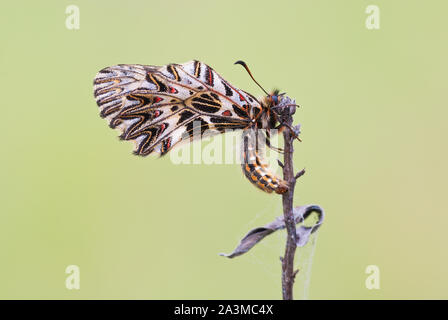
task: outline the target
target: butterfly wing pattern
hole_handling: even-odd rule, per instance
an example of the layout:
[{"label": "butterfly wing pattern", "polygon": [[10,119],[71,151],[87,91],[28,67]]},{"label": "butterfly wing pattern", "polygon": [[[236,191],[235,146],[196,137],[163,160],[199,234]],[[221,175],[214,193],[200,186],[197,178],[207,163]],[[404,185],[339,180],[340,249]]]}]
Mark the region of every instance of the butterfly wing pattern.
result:
[{"label": "butterfly wing pattern", "polygon": [[[193,134],[200,128],[200,133],[219,134],[231,129],[246,129],[253,128],[255,115],[262,109],[255,97],[231,85],[209,66],[198,61],[194,60],[183,64],[171,64],[164,66],[152,66],[123,64],[105,68],[98,72],[94,80],[94,95],[100,110],[100,115],[107,120],[111,128],[117,129],[121,132],[120,139],[134,141],[134,154],[142,156],[156,153],[163,155],[187,137],[191,140],[202,135]],[[250,181],[259,188],[269,193],[273,191],[280,193],[286,193],[285,184],[265,167],[251,166],[250,175],[245,171],[249,169],[243,163],[243,170]],[[255,178],[256,168],[260,169]],[[278,188],[279,182],[282,188]]]},{"label": "butterfly wing pattern", "polygon": [[210,67],[198,61],[192,61],[181,65],[173,64],[160,67],[137,65],[119,65],[103,69],[97,75],[94,81],[94,94],[102,116],[108,120],[110,127],[119,129],[122,133],[120,138],[124,140],[131,140],[135,142],[134,153],[144,156],[156,151],[163,155],[179,142],[184,134],[189,134],[193,139],[193,121],[199,121],[201,132],[207,131],[220,133],[228,129],[242,129],[248,127],[251,121],[248,114],[249,104],[256,101],[253,97],[229,84]]}]

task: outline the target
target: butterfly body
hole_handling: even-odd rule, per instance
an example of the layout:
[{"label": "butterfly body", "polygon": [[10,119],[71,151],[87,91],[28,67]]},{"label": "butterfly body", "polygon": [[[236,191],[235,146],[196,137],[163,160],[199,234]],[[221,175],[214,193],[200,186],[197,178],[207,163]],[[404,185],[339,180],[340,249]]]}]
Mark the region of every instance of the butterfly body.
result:
[{"label": "butterfly body", "polygon": [[[134,154],[145,156],[155,152],[164,155],[187,136],[191,140],[196,139],[195,128],[199,127],[200,133],[219,134],[230,130],[273,129],[278,126],[278,114],[275,110],[281,103],[282,96],[275,92],[259,101],[252,95],[233,86],[207,65],[196,60],[181,64],[172,64],[160,67],[140,65],[118,65],[102,69],[94,78],[94,94],[102,117],[107,119],[111,128],[117,129],[121,132],[120,139],[135,141]],[[261,157],[254,142],[247,140],[244,151],[243,171],[248,179],[257,187],[267,192],[285,193],[288,189],[286,183],[272,173],[267,165],[261,163]]]}]

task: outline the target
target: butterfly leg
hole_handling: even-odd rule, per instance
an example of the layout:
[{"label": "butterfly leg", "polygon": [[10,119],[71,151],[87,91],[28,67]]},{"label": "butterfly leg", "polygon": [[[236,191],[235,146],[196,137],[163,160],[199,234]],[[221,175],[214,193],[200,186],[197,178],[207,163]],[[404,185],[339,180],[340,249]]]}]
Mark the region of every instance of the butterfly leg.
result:
[{"label": "butterfly leg", "polygon": [[271,149],[281,154],[285,153],[284,152],[283,148],[280,148],[272,146],[270,140],[270,132],[268,129],[266,132],[266,136],[265,141],[266,145]]}]

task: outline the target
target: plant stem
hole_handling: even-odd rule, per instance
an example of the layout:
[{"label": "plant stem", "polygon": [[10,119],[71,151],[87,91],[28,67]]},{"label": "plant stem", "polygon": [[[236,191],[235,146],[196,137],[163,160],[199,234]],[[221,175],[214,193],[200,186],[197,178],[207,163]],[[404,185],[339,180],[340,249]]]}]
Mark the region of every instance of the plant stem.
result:
[{"label": "plant stem", "polygon": [[290,129],[292,125],[292,115],[288,114],[284,120],[288,125],[283,132],[284,142],[284,163],[283,172],[284,180],[288,182],[289,188],[287,192],[282,195],[283,211],[285,224],[287,232],[287,239],[284,257],[281,259],[282,263],[282,292],[284,300],[293,300],[293,287],[295,276],[298,271],[294,271],[294,259],[297,246],[296,243],[296,225],[293,213],[293,206],[294,192],[296,181],[293,165],[293,152],[294,154],[293,144],[295,135]]}]

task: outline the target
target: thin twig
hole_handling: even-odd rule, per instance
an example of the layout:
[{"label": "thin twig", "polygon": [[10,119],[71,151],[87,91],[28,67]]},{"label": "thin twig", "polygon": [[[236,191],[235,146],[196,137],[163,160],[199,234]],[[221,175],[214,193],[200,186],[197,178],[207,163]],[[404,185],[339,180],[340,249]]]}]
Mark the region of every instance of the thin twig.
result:
[{"label": "thin twig", "polygon": [[293,166],[293,155],[294,151],[293,146],[295,135],[290,129],[293,121],[291,113],[286,113],[283,119],[287,125],[283,133],[284,141],[284,161],[283,172],[284,180],[288,182],[289,188],[287,192],[283,194],[282,198],[284,219],[287,232],[287,239],[284,257],[282,260],[282,292],[284,300],[293,300],[293,286],[295,277],[298,271],[294,271],[294,259],[297,245],[296,238],[296,223],[293,214],[293,202],[296,179]]},{"label": "thin twig", "polygon": [[295,180],[296,180],[305,174],[305,169],[302,169],[302,170],[298,172],[295,176]]}]

